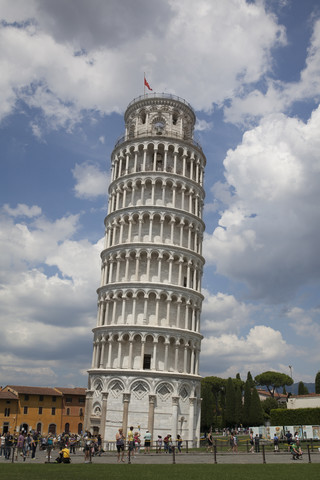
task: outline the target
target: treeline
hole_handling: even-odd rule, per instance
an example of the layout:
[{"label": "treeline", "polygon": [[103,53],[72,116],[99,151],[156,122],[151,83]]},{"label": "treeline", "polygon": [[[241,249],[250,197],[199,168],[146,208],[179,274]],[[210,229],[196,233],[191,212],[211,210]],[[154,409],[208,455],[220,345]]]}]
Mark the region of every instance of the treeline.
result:
[{"label": "treeline", "polygon": [[[245,427],[258,425],[262,425],[266,420],[270,418],[270,411],[281,407],[274,397],[280,386],[285,394],[285,386],[292,385],[293,381],[291,377],[282,373],[269,371],[258,375],[253,379],[250,372],[248,372],[246,381],[242,380],[239,373],[235,378],[225,379],[213,376],[202,378],[202,407],[201,430],[206,431],[217,428],[232,427],[243,425]],[[270,392],[270,397],[261,402],[256,386],[265,387]],[[285,403],[282,408],[287,408]]]}]

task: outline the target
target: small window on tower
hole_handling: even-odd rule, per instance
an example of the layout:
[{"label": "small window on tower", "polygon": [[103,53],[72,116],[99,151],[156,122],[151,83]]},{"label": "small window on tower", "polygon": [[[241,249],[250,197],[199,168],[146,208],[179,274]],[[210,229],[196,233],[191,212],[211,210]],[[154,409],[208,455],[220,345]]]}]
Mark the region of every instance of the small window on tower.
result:
[{"label": "small window on tower", "polygon": [[144,124],[146,123],[146,114],[143,110],[143,112],[141,112],[141,118],[140,116],[141,120],[141,123]]},{"label": "small window on tower", "polygon": [[175,113],[172,118],[172,122],[174,126],[175,125],[177,124],[178,117]]},{"label": "small window on tower", "polygon": [[143,369],[150,369],[151,367],[151,355],[147,354],[144,355]]}]

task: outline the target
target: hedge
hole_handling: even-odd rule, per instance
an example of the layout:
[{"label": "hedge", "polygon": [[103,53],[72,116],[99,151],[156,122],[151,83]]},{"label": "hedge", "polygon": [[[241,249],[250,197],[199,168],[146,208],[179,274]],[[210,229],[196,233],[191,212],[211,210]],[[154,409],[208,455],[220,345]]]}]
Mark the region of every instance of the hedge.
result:
[{"label": "hedge", "polygon": [[299,409],[272,409],[270,413],[270,421],[271,425],[275,426],[280,425],[288,426],[301,425],[320,425],[320,408],[301,408]]}]

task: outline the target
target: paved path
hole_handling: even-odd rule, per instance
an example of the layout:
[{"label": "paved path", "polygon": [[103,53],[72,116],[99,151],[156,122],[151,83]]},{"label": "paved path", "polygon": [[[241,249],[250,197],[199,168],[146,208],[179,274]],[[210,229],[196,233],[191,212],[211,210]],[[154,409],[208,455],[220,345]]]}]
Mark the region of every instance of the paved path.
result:
[{"label": "paved path", "polygon": [[[262,453],[248,454],[250,453],[240,453],[236,454],[226,453],[219,453],[216,458],[218,464],[263,464],[263,457]],[[184,453],[176,455],[175,460],[176,464],[215,464],[214,454],[210,453]],[[142,453],[130,459],[132,464],[173,464],[173,456],[168,454],[157,454],[155,453],[148,455]],[[271,452],[265,454],[265,459],[267,464],[285,464],[294,463],[289,453],[276,453]],[[116,452],[109,452],[92,458],[92,463],[97,464],[117,464],[117,456]],[[41,451],[37,451],[35,460],[28,458],[23,462],[23,458],[19,456],[18,462],[27,464],[34,463],[38,464],[47,462],[46,452]],[[73,464],[84,464],[84,456],[81,451],[71,455],[71,460]],[[311,455],[311,463],[320,463],[320,452],[314,451]],[[295,463],[309,463],[308,455],[305,451],[302,460],[295,461]],[[0,459],[0,463],[11,463],[12,459],[5,460],[3,456]],[[52,452],[52,462],[58,455],[58,449]],[[128,464],[128,459],[125,454],[124,461]]]}]

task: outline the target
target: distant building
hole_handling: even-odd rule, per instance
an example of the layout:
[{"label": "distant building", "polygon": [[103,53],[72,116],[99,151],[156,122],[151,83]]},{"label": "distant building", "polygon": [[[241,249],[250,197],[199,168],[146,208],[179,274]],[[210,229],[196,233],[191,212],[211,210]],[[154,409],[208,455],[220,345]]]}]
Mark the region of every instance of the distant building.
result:
[{"label": "distant building", "polygon": [[[271,398],[271,395],[269,391],[261,389],[257,389],[260,401],[263,401],[267,399],[267,398]],[[287,395],[285,394],[281,394],[275,391],[274,398],[278,403],[286,403],[287,401]]]},{"label": "distant building", "polygon": [[56,391],[57,390],[62,393],[62,410],[61,419],[62,431],[69,433],[76,433],[80,434],[83,430],[84,414],[85,408],[86,388],[64,388],[56,387]]},{"label": "distant building", "polygon": [[33,431],[37,431],[43,434],[53,433],[58,434],[67,430],[68,433],[81,433],[83,426],[83,418],[85,406],[85,388],[52,388],[9,385],[0,390],[0,424],[3,431],[17,432],[22,430],[26,432]]},{"label": "distant building", "polygon": [[0,433],[4,432],[5,433],[9,431],[14,432],[16,429],[16,425],[18,410],[19,405],[18,396],[10,391],[0,391],[0,423],[1,427]]},{"label": "distant building", "polygon": [[293,395],[288,398],[287,408],[289,409],[308,408],[320,408],[320,394],[310,393],[312,394],[302,395]]}]

